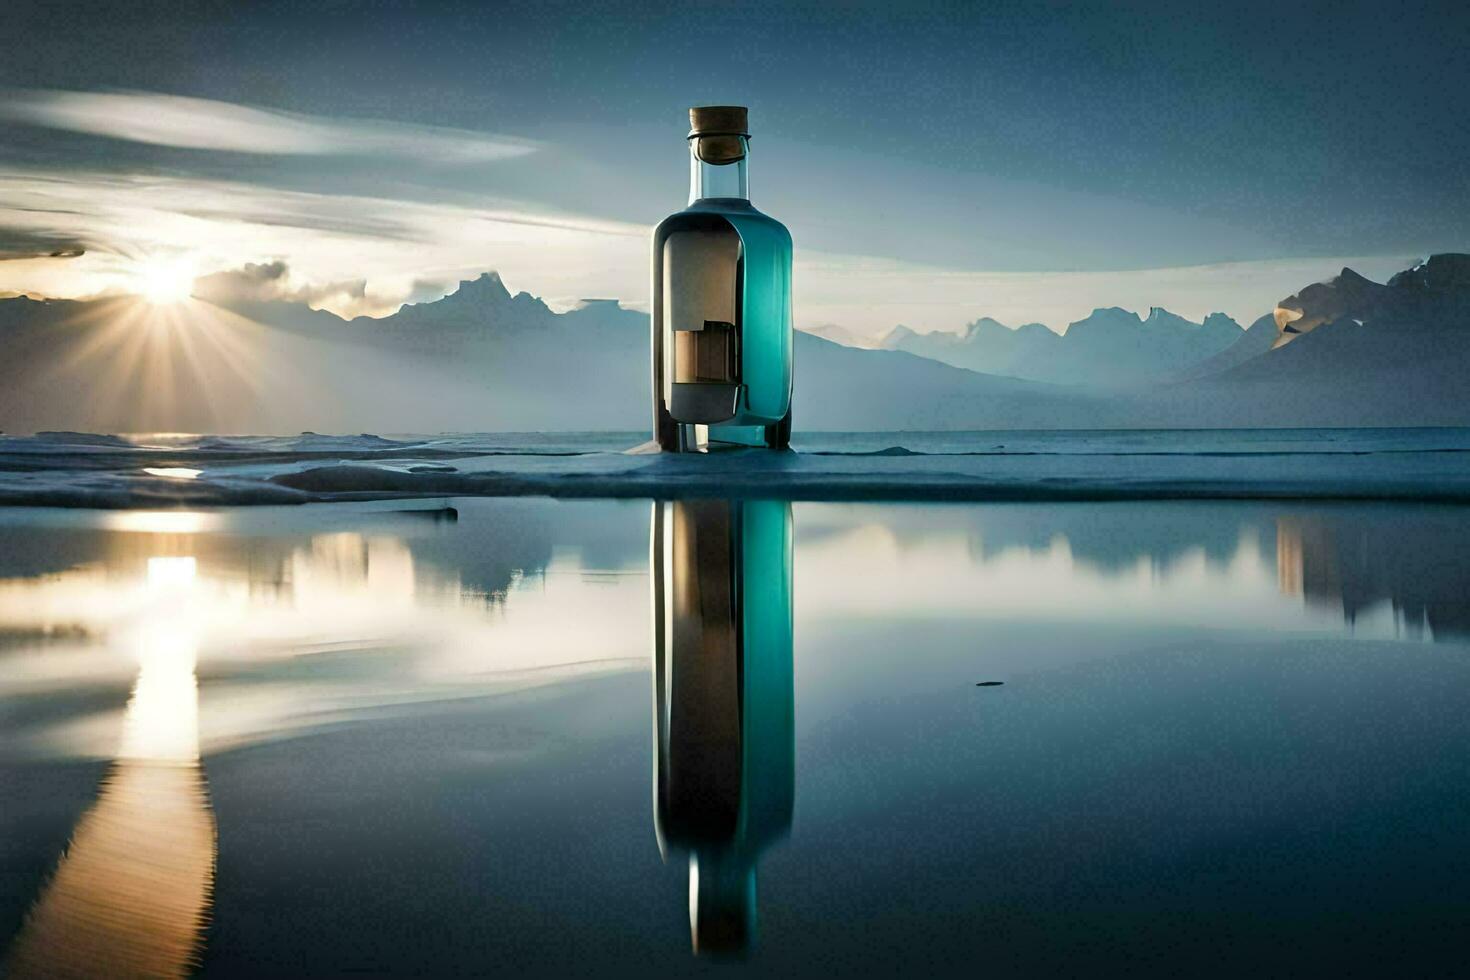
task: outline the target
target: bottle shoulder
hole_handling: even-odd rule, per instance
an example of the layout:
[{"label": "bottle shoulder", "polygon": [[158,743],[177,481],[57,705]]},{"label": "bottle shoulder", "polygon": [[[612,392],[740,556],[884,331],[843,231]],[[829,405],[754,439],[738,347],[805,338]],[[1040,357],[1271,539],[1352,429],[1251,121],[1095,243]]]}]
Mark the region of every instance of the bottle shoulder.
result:
[{"label": "bottle shoulder", "polygon": [[707,224],[711,217],[725,217],[736,218],[743,222],[757,222],[779,232],[789,243],[790,235],[786,227],[778,220],[758,210],[747,201],[739,199],[700,199],[682,210],[668,215],[655,227],[654,234],[658,239],[678,229],[697,227]]}]

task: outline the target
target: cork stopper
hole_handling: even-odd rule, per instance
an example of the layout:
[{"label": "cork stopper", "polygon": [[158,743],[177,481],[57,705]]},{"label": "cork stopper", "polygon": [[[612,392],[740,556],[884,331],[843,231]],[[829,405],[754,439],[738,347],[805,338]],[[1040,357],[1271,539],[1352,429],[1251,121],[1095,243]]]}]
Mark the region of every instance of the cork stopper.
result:
[{"label": "cork stopper", "polygon": [[748,137],[748,108],[743,106],[702,106],[690,108],[689,113],[691,127],[689,137],[709,135],[739,135]]},{"label": "cork stopper", "polygon": [[690,108],[689,113],[691,126],[689,137],[693,142],[694,152],[701,161],[715,165],[722,165],[736,162],[745,156],[744,140],[748,138],[748,108],[743,106],[702,106]]}]

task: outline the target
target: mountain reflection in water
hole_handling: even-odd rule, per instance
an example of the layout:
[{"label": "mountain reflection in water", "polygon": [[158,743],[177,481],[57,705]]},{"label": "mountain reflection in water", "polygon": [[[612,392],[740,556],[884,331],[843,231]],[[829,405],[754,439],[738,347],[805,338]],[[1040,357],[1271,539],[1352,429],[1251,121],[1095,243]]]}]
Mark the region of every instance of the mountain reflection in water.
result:
[{"label": "mountain reflection in water", "polygon": [[1333,512],[1284,515],[1277,520],[1278,579],[1283,593],[1305,597],[1306,602],[1340,611],[1349,625],[1377,604],[1388,603],[1412,633],[1426,628],[1431,636],[1442,639],[1470,637],[1470,577],[1465,570],[1470,558],[1470,533],[1464,515],[1454,510],[1427,509],[1417,514],[1412,522],[1364,519],[1360,514]]},{"label": "mountain reflection in water", "polygon": [[[226,861],[232,841],[259,840],[224,802],[216,771],[291,740],[436,724],[468,706],[652,670],[652,830],[670,867],[688,866],[689,929],[696,953],[750,956],[757,943],[757,878],[791,846],[797,820],[801,651],[823,642],[854,645],[852,660],[807,660],[805,703],[851,689],[901,662],[932,671],[936,638],[979,650],[1011,627],[1004,663],[1044,670],[1046,645],[1076,662],[1114,656],[1136,636],[1221,635],[1462,642],[1470,638],[1470,522],[1459,508],[1393,504],[1156,503],[920,506],[693,500],[643,502],[479,500],[407,505],[146,513],[0,511],[0,778],[106,763],[60,826],[25,819],[27,800],[0,816],[20,855],[0,892],[0,940],[13,975],[112,974],[179,975],[211,960],[215,936],[265,927],[215,898],[255,867],[249,850]],[[549,721],[522,721],[497,743],[474,725],[464,744],[434,733],[430,752],[395,772],[442,765],[454,772],[568,751]],[[288,803],[303,806],[335,772],[294,773],[288,755],[275,771]],[[1002,698],[1018,688],[1003,668],[978,674],[966,660],[945,680],[975,698],[974,681],[1007,676]],[[497,902],[508,864],[454,901]],[[495,827],[460,828],[455,849],[494,838]],[[387,786],[394,749],[392,742],[367,770]],[[240,942],[216,954],[246,973]],[[533,943],[537,935],[504,932],[498,942]],[[356,782],[334,799],[355,810]],[[1086,638],[1117,626],[1110,646]],[[635,860],[659,865],[651,844]]]}]

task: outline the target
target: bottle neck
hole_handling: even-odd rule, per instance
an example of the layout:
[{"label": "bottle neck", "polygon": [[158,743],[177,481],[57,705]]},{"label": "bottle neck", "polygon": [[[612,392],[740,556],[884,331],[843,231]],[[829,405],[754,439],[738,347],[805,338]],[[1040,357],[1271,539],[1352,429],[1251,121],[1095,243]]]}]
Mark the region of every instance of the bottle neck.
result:
[{"label": "bottle neck", "polygon": [[690,204],[705,199],[730,199],[749,200],[748,179],[748,139],[744,136],[698,136],[689,140],[690,154]]}]

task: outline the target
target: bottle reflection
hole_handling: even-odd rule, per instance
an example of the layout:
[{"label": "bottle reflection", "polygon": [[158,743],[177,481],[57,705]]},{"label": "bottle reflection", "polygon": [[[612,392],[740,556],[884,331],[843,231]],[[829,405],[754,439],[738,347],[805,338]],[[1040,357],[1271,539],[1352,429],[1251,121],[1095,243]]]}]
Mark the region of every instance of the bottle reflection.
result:
[{"label": "bottle reflection", "polygon": [[655,815],[661,849],[690,855],[689,902],[693,947],[698,954],[739,954],[753,939],[756,901],[756,863],[762,851],[789,831],[794,801],[791,512],[788,502],[696,500],[654,503],[652,535],[655,712]]},{"label": "bottle reflection", "polygon": [[30,912],[9,956],[9,974],[17,977],[184,976],[195,966],[211,904],[216,852],[216,828],[199,759],[198,703],[196,674],[197,630],[186,611],[195,571],[194,558],[150,558],[148,564],[149,590],[158,593],[157,613],[144,619],[135,638],[140,667],[125,713],[118,757],[101,785],[96,803],[81,818],[55,871]]}]

